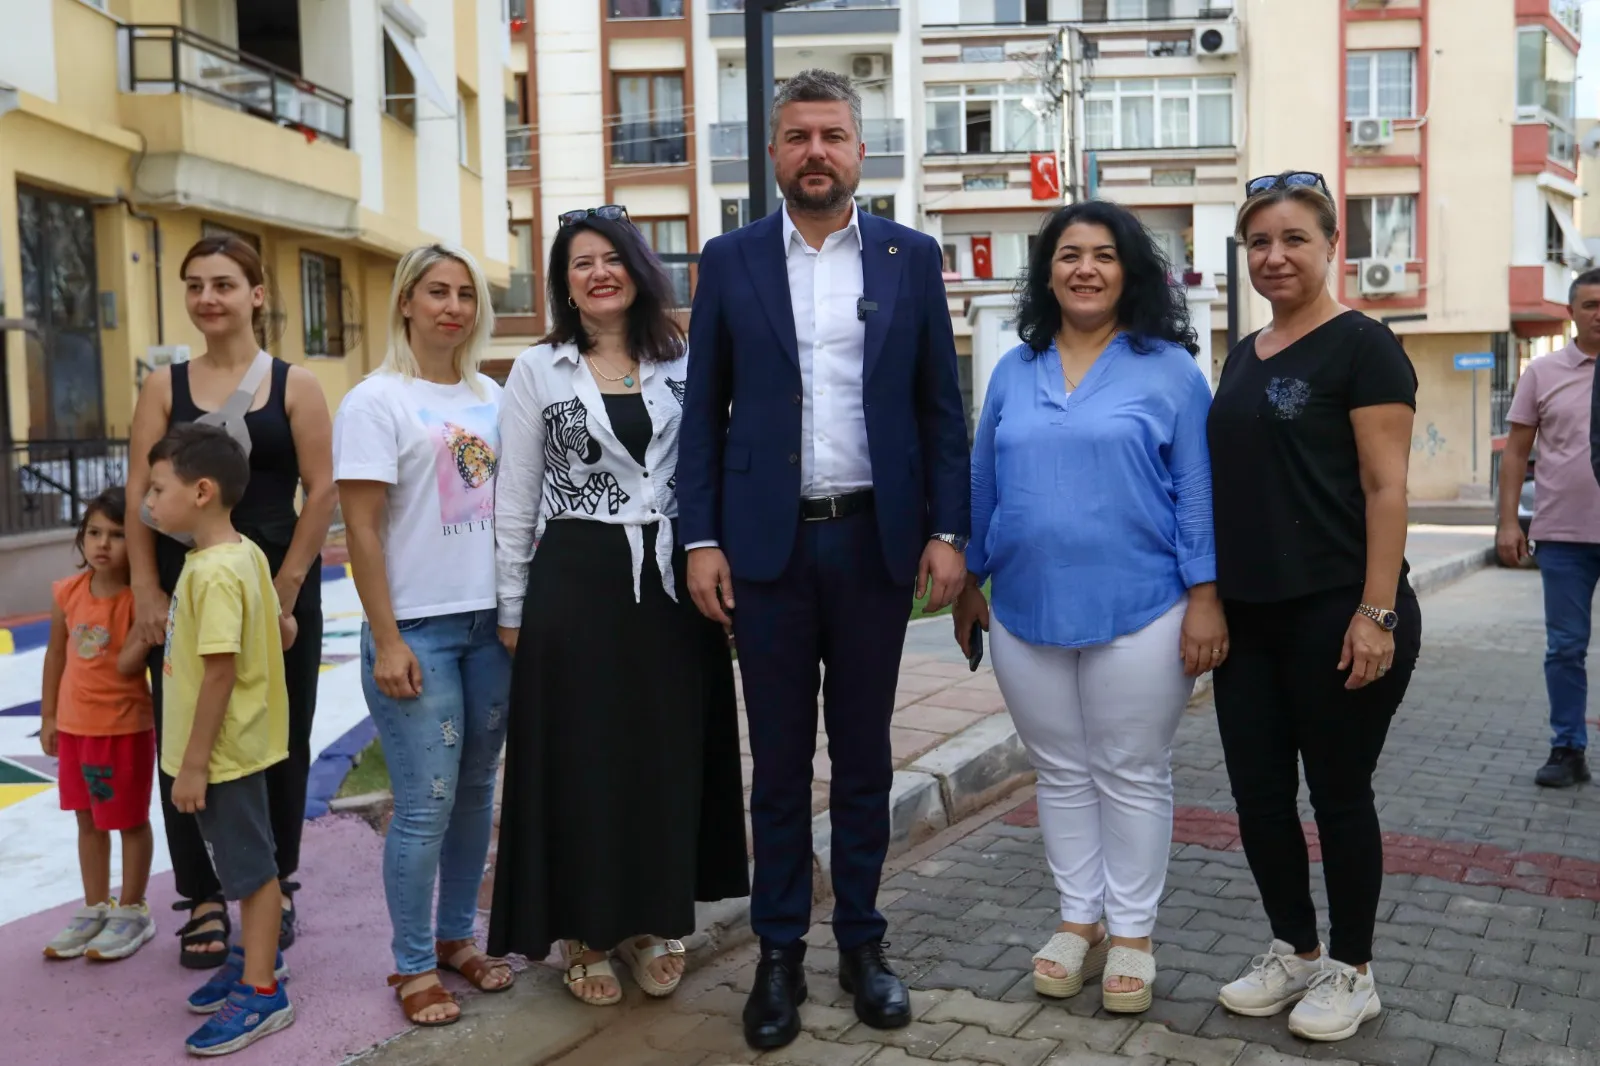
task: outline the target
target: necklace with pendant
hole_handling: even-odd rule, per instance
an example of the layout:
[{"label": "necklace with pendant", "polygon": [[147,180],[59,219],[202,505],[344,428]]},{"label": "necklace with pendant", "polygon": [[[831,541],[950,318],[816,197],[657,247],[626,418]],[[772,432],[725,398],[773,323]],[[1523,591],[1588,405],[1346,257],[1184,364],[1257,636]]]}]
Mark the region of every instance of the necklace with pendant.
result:
[{"label": "necklace with pendant", "polygon": [[633,388],[635,384],[635,379],[631,371],[615,377],[609,375],[600,370],[594,355],[587,355],[591,369],[603,379],[609,382],[621,382],[625,388]]}]

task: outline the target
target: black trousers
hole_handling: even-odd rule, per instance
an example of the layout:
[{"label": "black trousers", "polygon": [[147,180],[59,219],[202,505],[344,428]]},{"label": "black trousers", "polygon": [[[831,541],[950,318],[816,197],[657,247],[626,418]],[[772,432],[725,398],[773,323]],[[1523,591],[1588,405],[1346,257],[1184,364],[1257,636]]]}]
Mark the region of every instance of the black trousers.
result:
[{"label": "black trousers", "polygon": [[[277,869],[280,879],[288,879],[298,870],[311,755],[310,742],[320,669],[323,625],[321,594],[321,560],[314,561],[298,597],[293,614],[299,627],[296,642],[284,653],[289,715],[288,758],[265,770]],[[174,779],[158,769],[158,787],[177,893],[183,899],[194,902],[221,896],[221,888],[194,816],[177,811],[170,798]],[[156,717],[158,748],[162,734],[163,648],[156,647],[148,659]],[[284,549],[263,543],[262,547],[275,574],[283,562]]]},{"label": "black trousers", "polygon": [[1369,962],[1383,872],[1383,847],[1371,781],[1391,720],[1405,695],[1420,649],[1421,617],[1416,597],[1403,581],[1395,609],[1400,616],[1393,667],[1383,678],[1353,692],[1343,687],[1348,675],[1337,670],[1344,636],[1361,598],[1361,588],[1335,590],[1274,604],[1225,603],[1231,646],[1229,658],[1215,674],[1215,705],[1243,846],[1275,935],[1302,954],[1318,947],[1317,918],[1311,894],[1308,850],[1298,809],[1299,765],[1302,761],[1320,840],[1330,911],[1329,953],[1351,967]]}]

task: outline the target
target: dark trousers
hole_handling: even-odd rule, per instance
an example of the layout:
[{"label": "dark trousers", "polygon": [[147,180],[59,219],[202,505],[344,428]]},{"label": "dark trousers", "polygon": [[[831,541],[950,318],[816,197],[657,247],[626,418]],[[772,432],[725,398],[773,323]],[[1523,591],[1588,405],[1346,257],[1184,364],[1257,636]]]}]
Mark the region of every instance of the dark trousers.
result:
[{"label": "dark trousers", "polygon": [[1310,888],[1308,851],[1298,807],[1299,763],[1303,762],[1323,858],[1331,925],[1329,951],[1334,959],[1355,967],[1369,962],[1383,872],[1383,847],[1371,781],[1391,720],[1405,694],[1420,649],[1421,617],[1416,597],[1404,583],[1395,609],[1400,616],[1393,667],[1383,678],[1353,692],[1344,688],[1348,674],[1337,670],[1345,634],[1360,600],[1361,589],[1340,589],[1273,604],[1225,603],[1231,648],[1228,660],[1215,672],[1215,704],[1243,845],[1275,936],[1304,954],[1318,947],[1317,919]]},{"label": "dark trousers", "polygon": [[[320,668],[323,622],[321,596],[320,563],[314,563],[297,599],[293,614],[299,627],[295,644],[284,653],[289,715],[288,758],[265,770],[277,869],[280,879],[288,879],[298,870],[311,755],[310,742]],[[171,803],[173,778],[159,771],[158,780],[162,811],[177,892],[184,900],[201,901],[220,895],[221,888],[194,816],[178,811]],[[158,743],[162,734],[163,647],[153,648],[149,661]],[[263,547],[274,570],[281,564],[281,550]]]},{"label": "dark trousers", "polygon": [[894,773],[888,730],[912,597],[912,587],[891,581],[884,562],[875,518],[870,510],[847,518],[801,524],[792,557],[783,575],[774,582],[734,581],[734,630],[746,704],[753,769],[751,812],[755,865],[751,907],[752,926],[766,946],[789,945],[801,940],[808,928],[812,896],[812,783],[820,686],[831,765],[830,799],[832,885],[835,897],[834,935],[843,950],[882,938],[887,926],[875,903],[890,834],[889,796]]}]

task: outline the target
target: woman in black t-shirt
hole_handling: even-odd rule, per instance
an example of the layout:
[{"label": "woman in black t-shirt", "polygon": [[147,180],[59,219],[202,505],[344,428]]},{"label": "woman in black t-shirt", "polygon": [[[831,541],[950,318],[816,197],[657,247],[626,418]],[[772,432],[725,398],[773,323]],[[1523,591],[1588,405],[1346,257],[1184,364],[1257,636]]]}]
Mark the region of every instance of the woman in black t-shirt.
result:
[{"label": "woman in black t-shirt", "polygon": [[[1417,382],[1408,357],[1387,327],[1338,303],[1325,282],[1338,247],[1336,210],[1320,175],[1293,172],[1252,180],[1238,222],[1238,238],[1246,245],[1252,286],[1272,303],[1272,322],[1229,352],[1207,424],[1213,475],[1219,593],[1224,601],[1232,648],[1214,677],[1217,714],[1244,847],[1272,926],[1274,942],[1249,973],[1221,990],[1221,1005],[1237,1013],[1265,1017],[1296,1003],[1288,1028],[1303,1038],[1326,1041],[1346,1039],[1381,1008],[1368,966],[1383,869],[1382,841],[1370,782],[1392,717],[1403,698],[1420,648],[1420,610],[1405,577],[1406,479]],[[1310,889],[1308,850],[1296,804],[1302,758],[1318,828],[1329,898],[1331,951],[1323,956]]]}]

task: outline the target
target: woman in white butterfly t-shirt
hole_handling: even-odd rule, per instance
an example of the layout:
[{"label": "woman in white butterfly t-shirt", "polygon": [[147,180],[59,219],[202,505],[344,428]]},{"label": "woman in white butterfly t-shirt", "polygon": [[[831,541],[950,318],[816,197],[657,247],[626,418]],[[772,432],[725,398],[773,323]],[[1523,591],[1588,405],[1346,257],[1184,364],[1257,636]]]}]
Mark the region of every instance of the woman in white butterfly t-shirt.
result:
[{"label": "woman in white butterfly t-shirt", "polygon": [[390,980],[409,1022],[443,1026],[459,1019],[459,1006],[438,980],[439,967],[458,972],[481,991],[505,991],[514,979],[508,964],[486,957],[474,943],[474,917],[492,829],[492,806],[499,755],[506,732],[510,660],[497,635],[493,516],[501,387],[476,370],[493,328],[487,283],[473,258],[459,249],[430,245],[408,252],[397,268],[392,296],[389,346],[383,366],[346,395],[335,420],[334,456],[353,575],[366,615],[361,638],[364,694],[388,759],[395,811],[386,839],[383,870],[396,970]]}]

